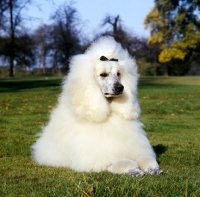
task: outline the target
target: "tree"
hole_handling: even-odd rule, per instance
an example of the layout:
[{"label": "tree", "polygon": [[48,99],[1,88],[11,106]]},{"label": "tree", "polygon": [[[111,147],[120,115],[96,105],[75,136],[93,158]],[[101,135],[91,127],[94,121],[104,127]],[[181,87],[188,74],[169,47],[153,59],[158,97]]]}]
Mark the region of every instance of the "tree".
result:
[{"label": "tree", "polygon": [[112,31],[113,37],[117,37],[117,36],[119,32],[120,26],[120,22],[121,20],[119,15],[118,15],[115,17],[113,17],[109,15],[108,15],[103,19],[102,26],[106,26],[104,25],[109,24],[112,26]]},{"label": "tree", "polygon": [[37,52],[39,59],[39,60],[42,65],[42,70],[43,74],[46,74],[46,65],[47,57],[49,53],[51,50],[52,46],[52,42],[51,33],[52,27],[47,25],[40,25],[35,31],[33,36],[36,44],[37,44]]},{"label": "tree", "polygon": [[[60,6],[58,10],[56,11],[52,17],[52,18],[54,22],[52,25],[51,35],[52,41],[52,46],[51,53],[54,59],[56,59],[58,64],[62,65],[66,73],[67,72],[68,72],[69,67],[68,66],[69,62],[69,58],[73,55],[80,53],[81,49],[81,29],[77,28],[80,26],[80,22],[77,11],[76,10],[72,5],[65,4],[65,5]],[[54,63],[55,65],[55,60]]]},{"label": "tree", "polygon": [[159,61],[166,66],[170,64],[176,65],[176,63],[187,59],[188,54],[195,51],[199,45],[200,41],[200,22],[198,12],[200,9],[200,0],[168,0],[170,1],[162,0],[155,0],[155,5],[151,12],[146,16],[145,20],[145,24],[146,28],[150,28],[151,32],[151,36],[148,40],[148,43],[153,45],[155,44],[159,44],[161,51],[159,57]]},{"label": "tree", "polygon": [[[15,61],[17,66],[30,67],[35,61],[35,44],[33,40],[28,34],[24,33],[24,34],[19,35],[16,37],[15,38],[14,46],[15,52]],[[10,38],[8,37],[0,37],[0,54],[3,59],[4,60],[9,62],[10,60],[11,53],[10,48],[11,48],[10,43]]]},{"label": "tree", "polygon": [[13,77],[14,75],[13,68],[14,70],[14,62],[16,55],[16,47],[15,49],[16,44],[15,43],[17,34],[19,31],[21,20],[22,20],[21,15],[20,16],[22,9],[32,0],[0,0],[0,30],[3,35],[3,37],[5,37],[6,43],[5,44],[9,49],[9,53],[7,53],[7,54],[9,58],[10,65],[9,69],[9,73],[10,77]]},{"label": "tree", "polygon": [[29,35],[25,33],[15,38],[15,48],[16,52],[15,55],[15,59],[17,66],[20,66],[26,68],[30,68],[35,62],[35,43],[32,37],[32,36]]},{"label": "tree", "polygon": [[[128,32],[123,25],[121,21],[121,19],[119,15],[116,16],[116,17],[109,15],[107,15],[103,20],[101,26],[103,27],[107,25],[109,25],[108,31],[107,29],[102,35],[110,35],[114,37],[116,41],[120,42],[122,45],[124,47],[128,49],[130,43],[130,39],[132,39],[132,33]],[[111,30],[110,28],[111,26]]]}]

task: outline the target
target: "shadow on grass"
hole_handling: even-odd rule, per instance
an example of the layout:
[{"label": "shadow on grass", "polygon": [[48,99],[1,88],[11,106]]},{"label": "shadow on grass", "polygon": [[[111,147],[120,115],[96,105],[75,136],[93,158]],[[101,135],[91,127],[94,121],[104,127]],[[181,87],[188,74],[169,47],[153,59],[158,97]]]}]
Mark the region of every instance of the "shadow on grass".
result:
[{"label": "shadow on grass", "polygon": [[143,77],[139,79],[139,83],[138,84],[139,88],[147,88],[156,87],[160,88],[165,87],[163,88],[169,87],[173,87],[171,86],[175,84],[168,82],[167,84],[167,80],[165,83],[165,80],[161,79],[163,80],[161,80],[157,78],[147,78]]},{"label": "shadow on grass", "polygon": [[157,156],[158,157],[163,154],[167,151],[168,147],[162,144],[157,144],[159,145],[153,146],[153,148]]},{"label": "shadow on grass", "polygon": [[144,77],[144,76],[139,78],[139,85],[140,87],[144,87],[146,88],[154,86],[155,87],[171,87],[176,86],[174,87],[180,86],[178,87],[189,86],[199,86],[200,84],[200,77],[193,77],[189,76],[181,77]]},{"label": "shadow on grass", "polygon": [[13,92],[25,89],[40,88],[44,87],[61,86],[62,79],[52,79],[46,80],[42,79],[26,80],[22,79],[20,80],[0,80],[0,92]]}]

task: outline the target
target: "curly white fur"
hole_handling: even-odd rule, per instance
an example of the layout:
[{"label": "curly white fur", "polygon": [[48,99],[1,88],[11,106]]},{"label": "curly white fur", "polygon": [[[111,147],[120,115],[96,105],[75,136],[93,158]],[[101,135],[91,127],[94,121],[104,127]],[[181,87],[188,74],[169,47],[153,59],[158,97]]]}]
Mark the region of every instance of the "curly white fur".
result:
[{"label": "curly white fur", "polygon": [[[152,174],[159,174],[162,172],[159,168],[155,154],[142,128],[142,124],[138,119],[140,112],[140,108],[137,99],[137,83],[138,79],[137,66],[135,60],[111,36],[102,37],[91,45],[84,55],[75,55],[70,62],[70,72],[63,82],[63,89],[56,107],[52,111],[49,123],[45,126],[36,143],[32,146],[34,158],[40,165],[69,167],[77,171],[97,171],[107,170],[114,173],[127,173],[133,176],[143,175],[143,172],[149,172]],[[109,99],[104,96],[99,85],[97,78],[100,68],[96,65],[105,64],[109,64],[109,62],[103,62],[99,59],[102,55],[108,58],[114,58],[118,59],[117,65],[121,74],[120,81],[124,88],[123,94],[115,98]]]}]

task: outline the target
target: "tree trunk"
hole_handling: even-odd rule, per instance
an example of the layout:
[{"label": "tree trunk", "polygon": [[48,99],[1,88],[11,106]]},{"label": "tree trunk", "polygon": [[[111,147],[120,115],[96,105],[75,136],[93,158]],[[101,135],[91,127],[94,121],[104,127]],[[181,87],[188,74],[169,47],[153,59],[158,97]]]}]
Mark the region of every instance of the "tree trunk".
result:
[{"label": "tree trunk", "polygon": [[45,75],[46,73],[46,53],[45,44],[43,41],[41,44],[41,56],[42,70],[42,74]]},{"label": "tree trunk", "polygon": [[26,66],[25,65],[26,71],[26,75],[29,75],[30,73],[30,67]]},{"label": "tree trunk", "polygon": [[157,76],[157,55],[154,55],[154,76]]},{"label": "tree trunk", "polygon": [[168,65],[166,64],[163,65],[164,71],[163,75],[164,73],[164,76],[169,76],[168,69]]},{"label": "tree trunk", "polygon": [[10,77],[14,77],[14,61],[12,55],[10,58],[10,64],[9,71],[9,75]]},{"label": "tree trunk", "polygon": [[112,23],[113,29],[113,36],[117,41],[118,39],[117,40],[118,29],[118,25],[119,15],[116,15],[118,16],[114,18],[114,22]]},{"label": "tree trunk", "polygon": [[10,32],[11,30],[10,39],[10,62],[9,75],[10,77],[14,77],[14,59],[15,53],[14,55],[15,51],[14,49],[15,41],[15,34],[14,30],[13,15],[13,4],[12,0],[9,0],[10,17]]},{"label": "tree trunk", "polygon": [[46,73],[46,57],[44,53],[43,52],[42,59],[42,70],[44,76]]}]

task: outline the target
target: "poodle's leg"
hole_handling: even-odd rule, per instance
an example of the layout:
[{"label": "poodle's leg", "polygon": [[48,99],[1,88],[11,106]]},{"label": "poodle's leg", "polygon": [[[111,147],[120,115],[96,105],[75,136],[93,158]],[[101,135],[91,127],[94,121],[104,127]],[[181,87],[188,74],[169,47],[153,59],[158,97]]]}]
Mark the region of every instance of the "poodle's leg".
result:
[{"label": "poodle's leg", "polygon": [[137,162],[138,165],[141,170],[150,174],[155,175],[163,174],[163,171],[160,169],[158,164],[155,158],[147,157],[142,157],[138,159]]},{"label": "poodle's leg", "polygon": [[139,169],[137,163],[134,162],[134,161],[126,159],[127,160],[120,160],[112,164],[108,167],[108,171],[113,172],[111,173],[124,174],[122,173],[128,174],[135,177],[142,176],[146,175],[145,174],[144,172]]}]

